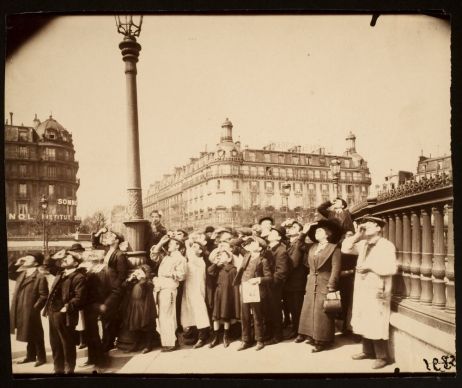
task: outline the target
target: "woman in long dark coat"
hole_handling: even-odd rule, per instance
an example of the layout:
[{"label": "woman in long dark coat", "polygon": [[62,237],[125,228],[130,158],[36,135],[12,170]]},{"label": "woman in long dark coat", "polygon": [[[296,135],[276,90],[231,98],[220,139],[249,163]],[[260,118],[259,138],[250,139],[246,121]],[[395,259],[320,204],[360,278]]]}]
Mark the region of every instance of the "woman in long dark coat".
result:
[{"label": "woman in long dark coat", "polygon": [[39,271],[38,266],[43,265],[43,255],[39,253],[33,255],[29,255],[20,259],[15,263],[11,263],[9,267],[9,278],[16,281],[15,289],[11,303],[10,318],[10,328],[11,334],[14,334],[16,329],[16,340],[22,342],[27,342],[27,351],[26,358],[18,363],[36,362],[35,367],[42,365],[46,362],[46,357],[44,341],[44,335],[40,313],[46,302],[49,293],[47,280],[44,274]]},{"label": "woman in long dark coat", "polygon": [[323,304],[328,293],[336,291],[341,267],[341,253],[337,243],[340,236],[340,227],[335,221],[321,220],[310,227],[308,234],[311,240],[315,242],[308,251],[308,260],[309,272],[300,320],[296,342],[301,342],[306,339],[314,346],[312,352],[318,352],[326,349],[333,344],[335,333],[335,319],[324,312]]}]

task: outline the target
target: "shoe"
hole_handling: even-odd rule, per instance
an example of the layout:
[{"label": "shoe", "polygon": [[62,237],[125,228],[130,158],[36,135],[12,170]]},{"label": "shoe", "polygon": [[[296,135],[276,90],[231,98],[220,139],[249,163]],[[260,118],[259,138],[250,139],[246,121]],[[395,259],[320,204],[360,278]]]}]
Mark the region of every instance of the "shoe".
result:
[{"label": "shoe", "polygon": [[34,365],[34,367],[38,367],[42,365],[46,364],[46,360],[39,360],[41,361],[37,361]]},{"label": "shoe", "polygon": [[281,342],[281,340],[276,338],[273,338],[267,341],[264,341],[264,345],[273,345],[277,344]]},{"label": "shoe", "polygon": [[289,333],[285,336],[284,337],[285,340],[289,340],[293,339],[297,337],[297,333],[295,332],[291,332]]},{"label": "shoe", "polygon": [[78,347],[78,349],[83,349],[87,347],[87,345],[85,344],[80,344]]},{"label": "shoe", "polygon": [[230,343],[227,331],[226,329],[223,336],[223,344],[226,349],[228,347]]},{"label": "shoe", "polygon": [[163,352],[171,352],[177,349],[176,348],[175,346],[171,346],[169,347],[165,347],[160,351]]},{"label": "shoe", "polygon": [[307,338],[305,342],[305,343],[310,345],[314,345],[314,342],[312,338]]},{"label": "shoe", "polygon": [[262,342],[257,342],[256,349],[254,350],[258,351],[262,350],[265,346],[266,345]]},{"label": "shoe", "polygon": [[35,361],[35,359],[31,359],[25,358],[24,359],[16,362],[16,364],[23,364],[33,362]]},{"label": "shoe", "polygon": [[205,345],[205,341],[204,341],[201,339],[200,339],[195,343],[197,344],[194,344],[193,348],[196,349],[203,347]]},{"label": "shoe", "polygon": [[241,342],[241,344],[237,350],[237,351],[241,351],[247,349],[251,347],[251,344],[247,342]]},{"label": "shoe", "polygon": [[320,352],[325,350],[328,348],[325,346],[320,346],[318,345],[314,347],[311,351],[313,353],[314,353]]},{"label": "shoe", "polygon": [[152,351],[152,348],[150,347],[146,347],[142,349],[141,353],[144,354],[148,353]]},{"label": "shoe", "polygon": [[360,353],[356,354],[351,357],[354,360],[373,359],[374,357],[371,355],[369,355],[363,352]]},{"label": "shoe", "polygon": [[83,368],[85,367],[94,366],[94,363],[91,362],[87,360],[88,361],[83,362],[83,363],[78,365],[78,366]]},{"label": "shoe", "polygon": [[304,335],[300,335],[299,333],[294,341],[296,343],[301,343],[305,341],[306,337]]},{"label": "shoe", "polygon": [[209,348],[212,348],[218,345],[219,343],[219,338],[218,333],[214,333],[212,340],[209,345]]},{"label": "shoe", "polygon": [[388,360],[384,359],[377,359],[373,362],[372,367],[372,369],[380,369],[388,365]]}]

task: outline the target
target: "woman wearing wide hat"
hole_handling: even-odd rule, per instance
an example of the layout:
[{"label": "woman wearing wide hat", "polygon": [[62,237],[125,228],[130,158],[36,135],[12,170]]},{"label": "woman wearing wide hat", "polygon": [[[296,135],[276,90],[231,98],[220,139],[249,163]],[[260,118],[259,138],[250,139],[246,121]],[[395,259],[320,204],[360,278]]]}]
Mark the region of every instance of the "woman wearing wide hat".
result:
[{"label": "woman wearing wide hat", "polygon": [[309,271],[298,331],[298,335],[295,342],[299,343],[305,340],[314,346],[311,352],[318,352],[326,349],[331,346],[334,340],[335,330],[335,319],[324,311],[324,302],[328,293],[336,291],[340,272],[341,262],[341,256],[340,249],[337,245],[342,235],[342,229],[339,223],[334,220],[320,220],[309,227],[307,235],[314,243],[310,248],[308,254],[308,261]]}]

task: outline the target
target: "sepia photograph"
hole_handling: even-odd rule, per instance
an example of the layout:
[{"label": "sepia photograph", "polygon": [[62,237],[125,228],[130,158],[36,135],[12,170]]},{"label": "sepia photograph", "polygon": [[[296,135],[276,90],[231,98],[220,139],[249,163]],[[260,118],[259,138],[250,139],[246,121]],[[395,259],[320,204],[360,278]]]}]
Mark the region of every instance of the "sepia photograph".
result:
[{"label": "sepia photograph", "polygon": [[5,213],[8,270],[9,318],[11,362],[13,376],[162,375],[262,375],[284,374],[336,376],[349,374],[386,375],[405,373],[452,375],[456,373],[456,318],[453,213],[453,175],[451,145],[451,24],[448,17],[426,14],[162,14],[61,15],[30,13],[7,15],[4,123]]}]

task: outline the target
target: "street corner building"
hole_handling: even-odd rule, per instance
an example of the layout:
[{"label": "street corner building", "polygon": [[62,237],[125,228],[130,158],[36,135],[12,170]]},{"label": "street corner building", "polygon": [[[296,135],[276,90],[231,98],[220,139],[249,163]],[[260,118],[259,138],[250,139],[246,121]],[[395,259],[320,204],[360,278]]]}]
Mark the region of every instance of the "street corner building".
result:
[{"label": "street corner building", "polygon": [[[74,158],[75,151],[73,143],[72,134],[50,115],[48,119],[42,122],[35,116],[33,126],[13,125],[13,114],[10,112],[10,121],[5,123],[5,186],[7,230],[8,240],[15,239],[32,240],[41,236],[41,224],[45,218],[49,224],[50,234],[57,237],[68,236],[75,232],[81,220],[76,216],[77,200],[77,192],[80,183],[77,175],[79,164]],[[42,209],[40,201],[42,197],[47,198],[48,204],[46,214]]]},{"label": "street corner building", "polygon": [[[371,179],[367,163],[356,150],[356,137],[352,132],[346,133],[346,150],[341,156],[327,153],[325,148],[321,147],[313,149],[306,146],[272,143],[260,149],[252,149],[233,139],[233,124],[228,118],[221,126],[221,136],[215,150],[201,152],[198,157],[191,157],[189,164],[175,168],[172,174],[164,174],[163,179],[151,185],[144,200],[144,210],[147,215],[152,209],[162,210],[166,226],[172,229],[186,226],[190,229],[202,228],[207,225],[228,226],[242,225],[255,223],[260,217],[270,214],[277,223],[288,217],[302,218],[311,221],[315,216],[315,210],[317,205],[337,194],[351,204],[365,200],[369,194]],[[340,164],[340,169],[336,183],[330,167],[336,163]]]}]

